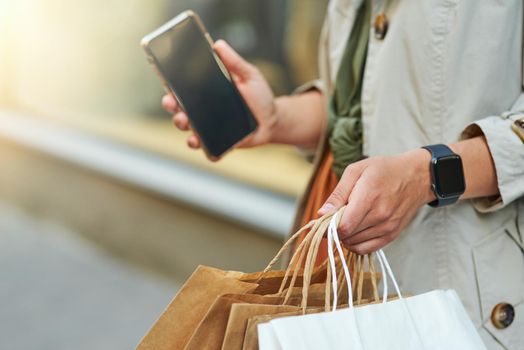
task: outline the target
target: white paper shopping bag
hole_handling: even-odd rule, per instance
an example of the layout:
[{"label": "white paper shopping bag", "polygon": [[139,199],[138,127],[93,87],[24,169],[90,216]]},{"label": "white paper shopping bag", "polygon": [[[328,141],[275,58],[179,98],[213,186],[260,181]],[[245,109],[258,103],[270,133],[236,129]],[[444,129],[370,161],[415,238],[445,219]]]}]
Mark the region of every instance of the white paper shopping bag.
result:
[{"label": "white paper shopping bag", "polygon": [[[384,295],[382,303],[353,308],[351,294],[348,301],[349,308],[336,310],[336,294],[333,298],[333,311],[324,313],[275,319],[258,327],[259,337],[259,346],[261,350],[288,349],[371,350],[479,350],[486,349],[457,295],[453,290],[437,290],[407,298],[402,297],[390,267],[383,252],[379,251],[377,255],[383,274],[385,269],[391,280],[400,299],[387,302],[387,278],[384,278]],[[330,265],[334,264],[333,243],[335,243],[338,253],[343,255],[336,229],[336,216],[334,216],[328,231],[328,249]],[[336,271],[332,270],[333,290],[337,290]],[[352,283],[347,265],[344,269],[347,283]],[[351,285],[347,289],[351,291]]]}]

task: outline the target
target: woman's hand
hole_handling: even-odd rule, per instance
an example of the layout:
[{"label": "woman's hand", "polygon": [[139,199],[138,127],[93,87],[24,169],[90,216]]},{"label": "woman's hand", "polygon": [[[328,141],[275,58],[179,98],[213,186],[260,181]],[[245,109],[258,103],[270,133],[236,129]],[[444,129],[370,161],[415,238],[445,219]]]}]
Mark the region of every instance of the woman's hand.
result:
[{"label": "woman's hand", "polygon": [[[436,199],[431,189],[431,179],[429,163],[431,158],[430,153],[422,148],[396,156],[384,157],[372,157],[348,166],[334,191],[319,211],[321,215],[334,211],[347,204],[341,219],[338,232],[347,248],[359,254],[366,254],[376,251],[395,239],[410,222],[420,207]],[[495,166],[486,140],[483,135],[447,145],[462,158],[466,189],[460,199],[470,199],[500,195],[499,192]]]},{"label": "woman's hand", "polygon": [[[237,53],[223,40],[218,40],[213,46],[213,48],[220,58],[230,73],[237,87],[253,114],[259,124],[257,130],[239,144],[239,147],[251,147],[265,144],[271,142],[272,130],[277,122],[275,98],[271,89],[267,82],[258,69],[254,66],[246,61]],[[189,120],[186,114],[180,110],[175,98],[171,95],[165,95],[162,100],[162,105],[168,112],[173,114],[173,123],[179,129],[188,132],[191,128]],[[194,134],[187,138],[187,143],[190,148],[197,149],[201,146],[200,139]]]},{"label": "woman's hand", "polygon": [[425,204],[435,199],[431,186],[430,173],[429,169],[430,155],[426,150],[420,149],[396,156],[382,157],[372,157],[353,164],[346,168],[336,188],[319,211],[322,215],[336,210],[347,204],[340,222],[338,231],[340,238],[348,249],[362,255],[376,251],[395,239],[413,218],[417,210]]}]

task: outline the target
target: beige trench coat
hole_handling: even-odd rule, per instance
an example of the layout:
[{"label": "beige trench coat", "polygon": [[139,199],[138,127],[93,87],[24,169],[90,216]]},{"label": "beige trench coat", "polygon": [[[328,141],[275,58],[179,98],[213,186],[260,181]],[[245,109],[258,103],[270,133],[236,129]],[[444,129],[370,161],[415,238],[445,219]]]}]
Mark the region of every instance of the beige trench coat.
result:
[{"label": "beige trench coat", "polygon": [[[416,294],[435,289],[453,288],[457,291],[489,349],[524,349],[524,210],[524,143],[511,129],[512,118],[524,117],[524,96],[522,92],[522,0],[373,0],[372,25],[362,93],[364,154],[370,156],[395,154],[433,143],[449,143],[484,132],[496,167],[500,197],[460,202],[452,206],[435,209],[428,206],[421,208],[411,224],[385,250],[404,291]],[[320,41],[320,65],[322,89],[329,95],[332,90],[339,64],[361,0],[331,0]],[[508,302],[514,306],[516,314],[514,321],[508,328],[500,330],[491,325],[490,316],[493,309],[499,302]],[[389,29],[383,41],[374,37],[373,19],[384,10],[390,20]],[[297,217],[301,217],[302,201]]]}]

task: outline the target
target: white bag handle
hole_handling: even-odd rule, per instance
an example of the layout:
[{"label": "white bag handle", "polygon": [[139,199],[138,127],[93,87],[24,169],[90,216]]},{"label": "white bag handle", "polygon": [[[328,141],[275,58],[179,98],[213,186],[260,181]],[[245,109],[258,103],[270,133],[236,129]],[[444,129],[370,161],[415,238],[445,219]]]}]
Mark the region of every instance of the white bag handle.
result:
[{"label": "white bag handle", "polygon": [[330,262],[330,266],[332,273],[333,302],[333,311],[335,311],[337,307],[338,299],[338,292],[336,269],[335,259],[333,251],[333,242],[335,242],[336,247],[339,254],[342,266],[346,279],[347,286],[348,290],[348,304],[351,309],[353,306],[353,299],[350,273],[345,258],[339,239],[337,229],[336,230],[337,223],[337,219],[338,213],[336,213],[331,220],[328,229],[327,237],[328,243],[328,257]]},{"label": "white bag handle", "polygon": [[[401,294],[400,289],[398,285],[395,277],[390,266],[385,254],[382,249],[381,249],[376,252],[376,254],[378,259],[381,266],[381,269],[384,277],[383,282],[384,280],[384,291],[383,302],[387,301],[387,279],[388,275],[390,277],[393,284],[396,292],[399,299],[403,298]],[[384,265],[388,274],[384,275]]]},{"label": "white bag handle", "polygon": [[[331,270],[332,284],[333,291],[337,291],[338,290],[335,259],[333,245],[334,242],[339,255],[345,276],[348,289],[348,304],[351,309],[353,306],[353,299],[350,272],[344,257],[344,255],[338,235],[337,226],[337,218],[340,213],[336,213],[332,218],[328,228],[327,236],[328,244],[328,256]],[[383,250],[379,250],[375,253],[379,262],[384,281],[383,294],[383,303],[387,303],[388,287],[388,275],[394,286],[396,292],[399,299],[403,299],[398,284]],[[336,292],[335,292],[333,298],[333,311],[336,310],[338,302],[338,297]]]}]

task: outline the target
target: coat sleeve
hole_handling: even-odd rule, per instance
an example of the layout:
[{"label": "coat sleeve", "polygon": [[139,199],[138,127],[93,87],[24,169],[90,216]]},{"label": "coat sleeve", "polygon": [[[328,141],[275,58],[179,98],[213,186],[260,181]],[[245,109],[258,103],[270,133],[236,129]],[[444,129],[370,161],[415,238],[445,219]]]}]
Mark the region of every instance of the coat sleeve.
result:
[{"label": "coat sleeve", "polygon": [[316,80],[309,81],[295,88],[291,95],[294,95],[299,94],[307,92],[314,90],[319,90],[317,91],[323,92],[324,91],[324,87],[322,81],[323,80],[318,79]]},{"label": "coat sleeve", "polygon": [[495,166],[499,191],[499,196],[482,198],[473,200],[475,208],[481,212],[490,212],[503,208],[517,199],[524,196],[524,130],[517,129],[518,127],[516,121],[520,120],[524,121],[524,93],[522,93],[510,110],[498,116],[491,116],[478,120],[466,127],[462,134],[463,139],[484,135],[486,139]]}]

